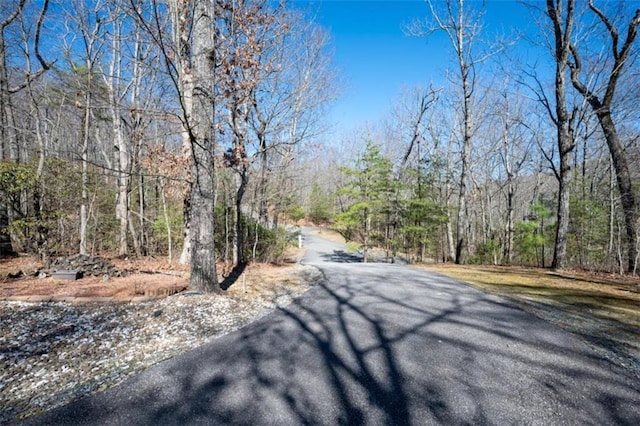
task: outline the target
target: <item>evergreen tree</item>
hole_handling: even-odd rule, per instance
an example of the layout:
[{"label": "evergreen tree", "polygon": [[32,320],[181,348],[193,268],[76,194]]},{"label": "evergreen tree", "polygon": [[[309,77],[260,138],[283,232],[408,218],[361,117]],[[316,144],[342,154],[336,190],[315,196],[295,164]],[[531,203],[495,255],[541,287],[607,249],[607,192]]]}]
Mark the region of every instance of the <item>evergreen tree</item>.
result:
[{"label": "evergreen tree", "polygon": [[368,140],[364,153],[357,159],[355,168],[343,168],[342,171],[351,178],[351,182],[337,192],[340,194],[347,195],[352,201],[349,207],[336,217],[336,226],[347,239],[355,239],[362,244],[364,262],[368,262],[368,249],[376,243],[384,243],[385,234],[384,232],[391,218],[393,197],[397,183],[392,180],[392,162],[380,152],[380,147]]},{"label": "evergreen tree", "polygon": [[316,224],[320,224],[325,223],[331,220],[333,216],[333,205],[334,199],[323,191],[323,190],[317,183],[313,187],[309,196],[309,208],[307,216],[309,220]]},{"label": "evergreen tree", "polygon": [[422,159],[418,166],[408,171],[409,185],[411,189],[406,200],[401,203],[403,208],[401,220],[402,222],[400,231],[404,241],[404,248],[407,254],[412,253],[418,261],[422,261],[427,250],[439,241],[438,227],[447,222],[447,216],[445,211],[439,203],[434,188],[434,172],[429,170],[430,163]]}]

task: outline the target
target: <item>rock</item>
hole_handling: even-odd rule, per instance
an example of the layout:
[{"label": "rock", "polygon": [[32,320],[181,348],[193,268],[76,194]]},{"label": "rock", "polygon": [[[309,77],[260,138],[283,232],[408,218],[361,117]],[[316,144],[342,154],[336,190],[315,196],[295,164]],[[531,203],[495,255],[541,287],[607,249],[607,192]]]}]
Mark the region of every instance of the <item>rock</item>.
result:
[{"label": "rock", "polygon": [[10,272],[7,275],[8,278],[13,279],[18,278],[24,275],[22,271],[20,270],[14,273]]},{"label": "rock", "polygon": [[104,278],[126,276],[125,272],[119,270],[112,264],[102,257],[77,254],[67,257],[59,257],[52,262],[49,268],[38,271],[39,278],[43,274],[50,276],[57,271],[68,270],[76,270],[82,275],[90,275]]}]

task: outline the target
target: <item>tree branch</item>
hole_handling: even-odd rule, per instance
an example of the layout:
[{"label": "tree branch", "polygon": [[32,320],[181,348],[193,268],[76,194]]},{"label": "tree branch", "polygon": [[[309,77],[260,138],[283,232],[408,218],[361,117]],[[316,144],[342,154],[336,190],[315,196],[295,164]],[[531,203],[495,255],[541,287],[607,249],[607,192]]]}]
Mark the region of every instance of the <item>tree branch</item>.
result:
[{"label": "tree branch", "polygon": [[593,4],[593,0],[589,0],[589,7],[599,18],[603,22],[611,36],[612,40],[612,51],[614,59],[617,61],[619,56],[618,49],[618,45],[619,35],[617,29],[613,26],[609,20],[600,9]]},{"label": "tree branch", "polygon": [[39,50],[39,46],[41,31],[44,19],[48,9],[49,4],[49,0],[45,0],[40,14],[37,23],[35,37],[34,46],[35,54],[43,70],[50,70],[50,65],[45,61],[41,55]]},{"label": "tree branch", "polygon": [[3,30],[14,21],[17,17],[22,11],[23,8],[26,1],[27,0],[20,0],[20,1],[15,11],[11,14],[1,23],[0,24],[0,29]]}]

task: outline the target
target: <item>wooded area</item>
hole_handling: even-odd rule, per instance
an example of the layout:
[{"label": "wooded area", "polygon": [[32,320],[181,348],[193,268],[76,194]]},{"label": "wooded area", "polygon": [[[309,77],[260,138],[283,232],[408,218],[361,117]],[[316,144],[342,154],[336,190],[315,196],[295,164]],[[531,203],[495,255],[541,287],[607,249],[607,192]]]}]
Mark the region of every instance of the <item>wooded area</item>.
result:
[{"label": "wooded area", "polygon": [[[637,273],[640,159],[640,75],[637,34],[640,16],[637,3],[573,0],[523,2],[539,28],[538,38],[497,40],[483,31],[482,3],[459,0],[425,2],[425,19],[407,24],[406,33],[421,37],[444,33],[450,42],[452,63],[447,85],[425,84],[401,95],[388,120],[336,141],[327,132],[331,125],[322,118],[340,92],[339,77],[332,64],[330,35],[304,12],[285,2],[258,0],[5,0],[0,6],[0,249],[5,256],[17,252],[36,254],[45,262],[57,255],[106,253],[122,256],[167,256],[170,262],[191,263],[191,287],[205,291],[220,291],[216,262],[226,269],[253,261],[278,261],[289,240],[281,225],[305,219],[316,224],[330,224],[362,247],[366,259],[370,247],[383,248],[390,257],[419,261],[508,264]],[[545,62],[528,63],[513,46],[529,43],[546,52]]]}]

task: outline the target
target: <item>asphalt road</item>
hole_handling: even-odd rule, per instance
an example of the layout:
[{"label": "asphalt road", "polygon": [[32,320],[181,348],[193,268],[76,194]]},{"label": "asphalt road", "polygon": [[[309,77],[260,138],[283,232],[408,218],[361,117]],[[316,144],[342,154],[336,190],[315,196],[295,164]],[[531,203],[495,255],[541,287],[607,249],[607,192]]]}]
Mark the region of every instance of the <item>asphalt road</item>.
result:
[{"label": "asphalt road", "polygon": [[361,263],[357,257],[346,254],[343,246],[306,234],[305,243],[309,250],[302,262],[319,267],[325,279],[295,303],[192,352],[158,365],[116,387],[32,419],[32,424],[159,425],[187,424],[312,425],[410,425],[640,425],[640,382],[633,374],[602,359],[578,338],[520,310],[500,298],[489,296],[454,280],[406,266]]}]

